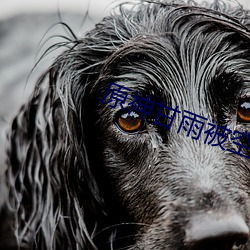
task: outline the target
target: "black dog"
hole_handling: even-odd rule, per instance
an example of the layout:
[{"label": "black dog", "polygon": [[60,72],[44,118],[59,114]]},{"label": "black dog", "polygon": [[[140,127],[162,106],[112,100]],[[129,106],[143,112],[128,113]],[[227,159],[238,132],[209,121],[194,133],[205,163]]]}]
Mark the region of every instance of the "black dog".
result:
[{"label": "black dog", "polygon": [[[250,125],[250,19],[247,12],[240,7],[234,8],[216,1],[211,6],[199,7],[189,1],[190,6],[183,2],[166,4],[162,3],[140,3],[129,10],[122,6],[117,13],[105,19],[83,38],[72,41],[69,49],[59,56],[38,83],[32,97],[14,120],[9,136],[8,165],[6,176],[9,193],[9,199],[2,211],[2,249],[139,249],[152,250],[201,249],[250,249],[249,238],[250,212],[250,163],[249,138],[246,132]],[[143,111],[143,103],[133,102],[135,96],[140,96],[155,104],[151,113],[140,118]],[[191,127],[190,123],[182,123],[184,115],[193,117],[198,115],[191,131],[183,129]],[[205,133],[213,124],[219,128],[216,132]],[[204,126],[199,138],[194,135]]]}]

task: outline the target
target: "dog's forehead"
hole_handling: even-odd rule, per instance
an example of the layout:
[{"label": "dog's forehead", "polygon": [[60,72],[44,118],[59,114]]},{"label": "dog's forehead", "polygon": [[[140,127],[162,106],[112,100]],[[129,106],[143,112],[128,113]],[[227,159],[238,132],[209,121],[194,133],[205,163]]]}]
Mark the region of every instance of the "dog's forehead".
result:
[{"label": "dog's forehead", "polygon": [[[118,83],[135,91],[142,95],[151,95],[168,100],[174,105],[182,104],[184,108],[193,103],[203,105],[204,99],[209,93],[210,86],[216,84],[221,84],[221,88],[228,88],[229,85],[221,83],[215,80],[223,77],[228,78],[228,84],[233,85],[231,79],[241,78],[236,84],[240,82],[249,82],[249,69],[250,61],[248,56],[249,52],[249,35],[243,26],[237,21],[211,11],[188,8],[188,11],[176,12],[167,10],[165,14],[163,11],[157,16],[152,29],[152,23],[148,23],[149,28],[146,33],[145,28],[146,22],[144,17],[137,20],[137,30],[133,27],[127,24],[126,29],[133,29],[128,40],[119,47],[111,56],[107,62],[106,67],[113,67],[113,71],[121,72],[114,79]],[[112,65],[115,57],[115,65]]]},{"label": "dog's forehead", "polygon": [[[214,34],[206,36],[198,33],[196,38],[192,33],[186,42],[183,38],[176,38],[173,40],[167,36],[164,42],[164,38],[153,43],[152,38],[146,36],[140,42],[140,46],[137,51],[137,45],[133,40],[133,51],[120,59],[121,63],[112,70],[116,71],[119,67],[119,77],[116,77],[116,83],[120,84],[125,87],[129,88],[134,92],[138,91],[138,93],[145,96],[150,95],[166,99],[172,102],[186,102],[190,103],[190,99],[201,99],[208,92],[211,85],[220,84],[220,88],[228,88],[234,84],[233,79],[238,78],[242,78],[236,83],[243,82],[249,82],[249,60],[245,59],[245,51],[241,49],[237,50],[232,43],[231,49],[227,40],[223,42],[220,36],[216,42]],[[226,82],[220,82],[216,80],[222,76],[229,80]],[[178,45],[175,41],[178,40]]]}]

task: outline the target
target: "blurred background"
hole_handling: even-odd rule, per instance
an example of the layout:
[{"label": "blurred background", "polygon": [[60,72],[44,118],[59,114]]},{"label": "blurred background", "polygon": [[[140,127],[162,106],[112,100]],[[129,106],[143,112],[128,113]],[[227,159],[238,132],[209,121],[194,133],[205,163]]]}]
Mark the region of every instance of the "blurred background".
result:
[{"label": "blurred background", "polygon": [[20,106],[28,97],[33,89],[35,82],[45,69],[49,67],[54,58],[60,53],[60,49],[55,51],[47,56],[32,70],[37,61],[49,47],[57,42],[63,42],[64,40],[54,36],[69,34],[61,25],[54,25],[62,21],[68,24],[77,36],[81,36],[87,31],[93,28],[96,23],[109,13],[111,8],[118,4],[121,1],[103,0],[0,0],[0,176],[4,169],[5,153],[5,145],[6,131],[10,126],[13,117],[18,111]]},{"label": "blurred background", "polygon": [[[27,0],[0,0],[0,175],[4,168],[4,154],[6,129],[10,126],[13,115],[17,112],[20,106],[29,95],[39,75],[49,66],[60,50],[51,53],[43,59],[41,63],[32,70],[37,61],[50,45],[63,40],[52,36],[57,35],[64,35],[69,33],[60,25],[53,25],[61,21],[67,23],[73,30],[76,35],[80,36],[90,29],[105,16],[109,14],[110,10],[125,0]],[[242,4],[246,9],[250,9],[250,0],[226,0],[224,1],[233,4]]]}]

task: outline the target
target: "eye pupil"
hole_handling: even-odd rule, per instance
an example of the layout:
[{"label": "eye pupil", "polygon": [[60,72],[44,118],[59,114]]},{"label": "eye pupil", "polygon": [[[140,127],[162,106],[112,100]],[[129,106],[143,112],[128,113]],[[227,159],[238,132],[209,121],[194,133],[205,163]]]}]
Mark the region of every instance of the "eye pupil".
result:
[{"label": "eye pupil", "polygon": [[126,132],[130,132],[131,133],[136,132],[142,129],[143,125],[143,120],[141,119],[139,114],[133,111],[131,111],[130,114],[128,112],[121,115],[120,116],[117,120],[117,124],[119,127],[121,129]]},{"label": "eye pupil", "polygon": [[244,99],[241,101],[240,102],[238,108],[237,114],[237,118],[238,122],[246,123],[250,123],[250,100],[249,97],[246,101],[246,99]]}]

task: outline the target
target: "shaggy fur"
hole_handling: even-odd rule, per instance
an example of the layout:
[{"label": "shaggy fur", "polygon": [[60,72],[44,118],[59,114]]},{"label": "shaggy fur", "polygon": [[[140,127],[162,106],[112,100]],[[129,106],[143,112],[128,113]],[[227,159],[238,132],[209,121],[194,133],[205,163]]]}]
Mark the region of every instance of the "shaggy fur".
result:
[{"label": "shaggy fur", "polygon": [[[159,103],[163,100],[168,107],[179,107],[180,112],[186,110],[203,116],[219,125],[243,131],[247,130],[250,124],[237,121],[237,111],[239,100],[250,93],[250,17],[240,6],[233,8],[219,1],[199,7],[192,1],[176,1],[171,3],[143,2],[129,9],[122,5],[116,13],[106,18],[82,38],[77,38],[68,44],[68,49],[62,54],[39,80],[31,99],[22,108],[14,120],[9,134],[8,167],[6,177],[9,195],[2,213],[2,248],[25,249],[82,249],[86,250],[125,249],[165,250],[188,249],[187,229],[194,215],[214,213],[219,214],[236,213],[242,217],[246,224],[250,226],[250,182],[249,159],[204,143],[204,133],[199,140],[193,140],[183,132],[177,133],[182,115],[177,115],[170,130],[152,123],[157,112],[143,118],[144,128],[135,133],[127,133],[118,128],[116,121],[122,111],[120,105],[113,109],[101,101],[111,81],[131,89],[145,99],[150,94],[152,100]],[[228,141],[223,145],[237,151],[232,142]],[[246,238],[240,249],[250,249]],[[237,249],[224,246],[212,249]],[[243,149],[241,153],[250,156],[250,152]],[[193,249],[205,249],[201,246]]]}]

